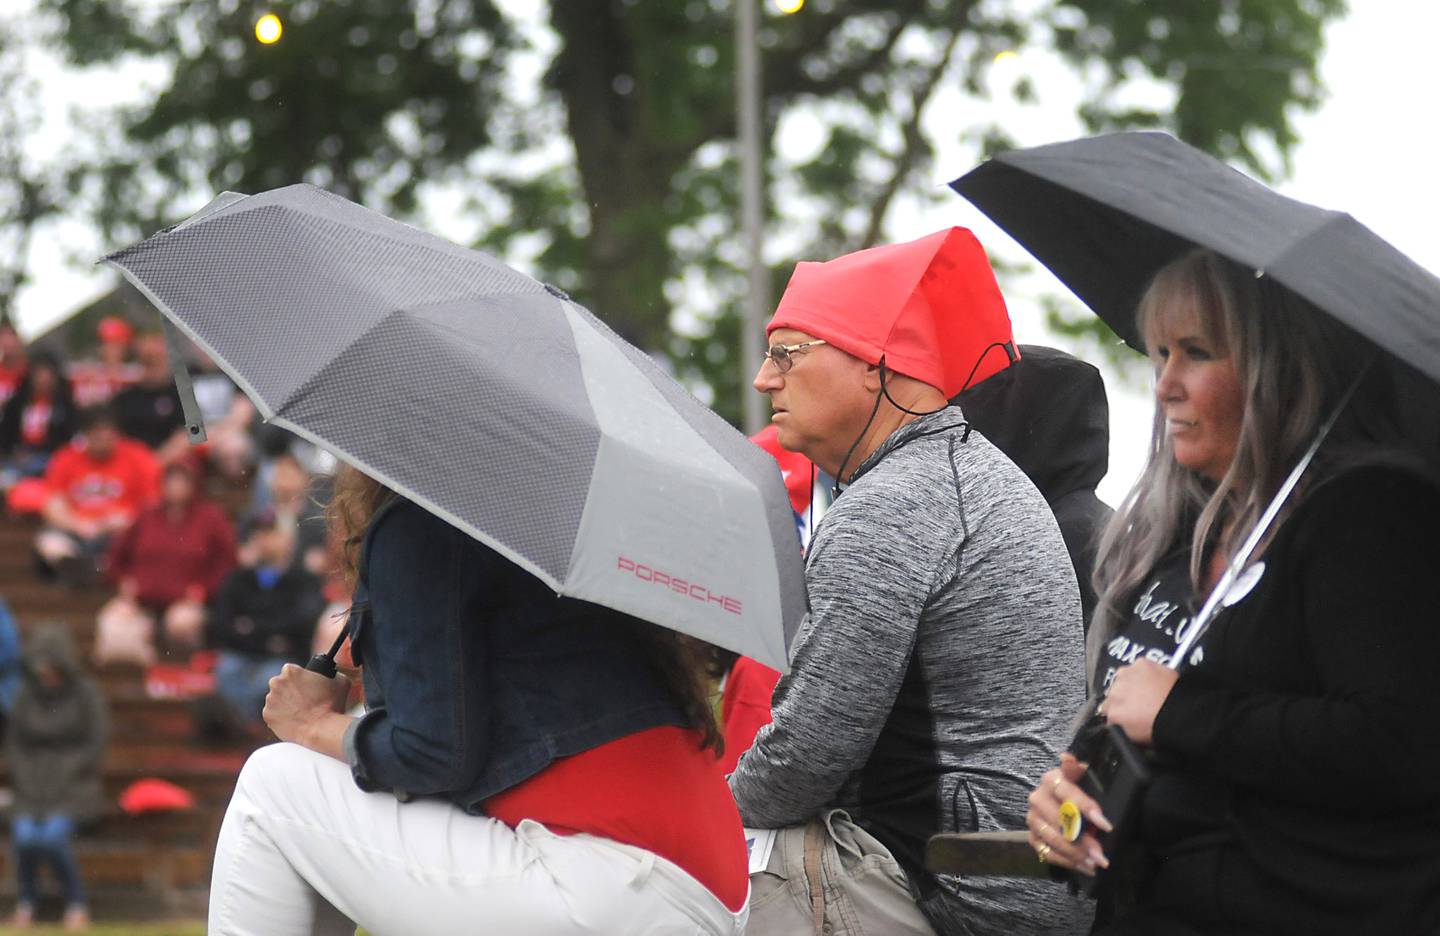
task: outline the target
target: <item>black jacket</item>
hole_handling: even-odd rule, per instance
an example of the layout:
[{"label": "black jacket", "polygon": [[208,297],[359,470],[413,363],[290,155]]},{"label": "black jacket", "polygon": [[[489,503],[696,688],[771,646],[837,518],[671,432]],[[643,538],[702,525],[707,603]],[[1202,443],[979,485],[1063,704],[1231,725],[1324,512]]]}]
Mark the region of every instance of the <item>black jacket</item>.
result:
[{"label": "black jacket", "polygon": [[[37,448],[40,452],[51,453],[67,444],[78,429],[77,411],[72,398],[68,381],[61,377],[51,402],[51,410],[44,442]],[[0,455],[8,456],[21,446],[22,418],[24,410],[30,405],[32,395],[31,378],[28,372],[14,394],[4,405],[0,413]]]},{"label": "black jacket", "polygon": [[1020,468],[1037,487],[1055,515],[1076,572],[1087,631],[1096,600],[1092,579],[1099,537],[1113,510],[1097,497],[1095,488],[1108,472],[1109,412],[1103,379],[1096,368],[1058,349],[1022,344],[1020,361],[956,397],[967,420]]},{"label": "black jacket", "polygon": [[304,569],[292,567],[284,572],[270,589],[262,588],[255,568],[238,568],[227,577],[213,599],[207,622],[208,645],[214,648],[266,658],[282,658],[301,664],[309,657],[312,638],[319,617],[326,605],[320,581]]},{"label": "black jacket", "polygon": [[[1151,898],[1208,931],[1287,934],[1440,933],[1440,734],[1432,721],[1440,706],[1440,682],[1433,673],[1437,631],[1429,598],[1440,550],[1440,487],[1394,467],[1354,469],[1316,488],[1287,520],[1264,555],[1265,572],[1251,591],[1220,614],[1202,641],[1203,661],[1183,671],[1154,722],[1157,777],[1142,806],[1142,839],[1159,858]],[[1167,874],[1167,866],[1183,864],[1201,873]]]},{"label": "black jacket", "polygon": [[153,449],[161,447],[176,430],[184,425],[184,418],[178,393],[173,384],[168,381],[159,386],[134,385],[121,390],[112,398],[111,405],[120,429],[125,435],[138,440]]}]

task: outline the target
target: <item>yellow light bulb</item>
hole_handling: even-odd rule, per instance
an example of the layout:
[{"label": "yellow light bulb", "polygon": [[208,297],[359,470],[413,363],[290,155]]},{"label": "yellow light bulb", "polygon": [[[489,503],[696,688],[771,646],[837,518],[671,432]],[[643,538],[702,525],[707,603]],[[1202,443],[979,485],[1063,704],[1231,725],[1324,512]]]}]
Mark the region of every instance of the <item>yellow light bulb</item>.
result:
[{"label": "yellow light bulb", "polygon": [[997,66],[1018,60],[1019,57],[1017,52],[1013,50],[1004,50],[995,55],[992,63]]},{"label": "yellow light bulb", "polygon": [[272,44],[280,40],[283,30],[281,20],[274,14],[267,13],[259,18],[255,25],[255,35],[258,41],[264,44]]},{"label": "yellow light bulb", "polygon": [[805,0],[775,0],[775,6],[782,14],[792,14],[797,12],[803,8]]}]

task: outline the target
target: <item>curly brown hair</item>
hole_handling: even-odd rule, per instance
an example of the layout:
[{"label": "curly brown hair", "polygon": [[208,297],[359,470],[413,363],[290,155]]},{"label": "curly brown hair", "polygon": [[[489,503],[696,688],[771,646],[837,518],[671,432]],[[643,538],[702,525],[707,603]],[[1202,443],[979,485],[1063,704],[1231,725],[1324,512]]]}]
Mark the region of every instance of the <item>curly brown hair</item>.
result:
[{"label": "curly brown hair", "polygon": [[[717,682],[729,666],[725,653],[712,645],[689,636],[633,618],[628,618],[629,629],[639,645],[644,648],[656,677],[682,707],[688,726],[701,734],[701,749],[712,748],[717,757],[723,755],[724,739],[715,714],[713,698]],[[347,582],[353,586],[356,580],[365,534],[374,515],[398,494],[354,467],[344,464],[336,474],[326,516],[332,536],[339,546],[340,568]]]}]

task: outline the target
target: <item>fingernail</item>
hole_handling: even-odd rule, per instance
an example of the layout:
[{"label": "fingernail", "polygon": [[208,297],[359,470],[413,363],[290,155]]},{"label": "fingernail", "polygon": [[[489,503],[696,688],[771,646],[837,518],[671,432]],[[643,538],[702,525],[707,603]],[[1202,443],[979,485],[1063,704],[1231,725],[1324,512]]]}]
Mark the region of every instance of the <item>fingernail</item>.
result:
[{"label": "fingernail", "polygon": [[1092,809],[1086,813],[1087,817],[1098,827],[1104,831],[1109,832],[1113,831],[1113,826],[1110,822],[1099,809]]},{"label": "fingernail", "polygon": [[1109,864],[1108,860],[1102,851],[1097,847],[1093,847],[1088,852],[1087,864],[1093,866],[1098,865],[1101,867],[1108,868]]}]

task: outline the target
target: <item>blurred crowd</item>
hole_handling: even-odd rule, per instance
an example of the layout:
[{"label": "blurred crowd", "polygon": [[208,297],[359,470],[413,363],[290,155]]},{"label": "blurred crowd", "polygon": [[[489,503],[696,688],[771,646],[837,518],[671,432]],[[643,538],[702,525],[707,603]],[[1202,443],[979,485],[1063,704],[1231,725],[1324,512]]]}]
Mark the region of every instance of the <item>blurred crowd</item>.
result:
[{"label": "blurred crowd", "polygon": [[[305,662],[314,644],[328,645],[339,626],[336,610],[344,608],[342,584],[327,573],[333,566],[321,507],[333,462],[323,451],[283,430],[263,425],[246,396],[195,347],[186,351],[208,438],[202,445],[189,444],[164,334],[112,316],[98,323],[94,354],[66,361],[49,349],[29,349],[10,323],[0,323],[0,488],[10,515],[39,518],[32,551],[37,577],[67,589],[105,589],[109,596],[98,613],[91,655],[94,664],[178,665],[213,676],[218,703],[208,724],[217,731],[264,732],[259,719],[268,678],[286,661]],[[229,492],[221,504],[210,492]]]}]

